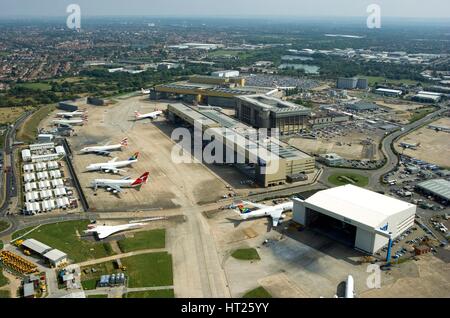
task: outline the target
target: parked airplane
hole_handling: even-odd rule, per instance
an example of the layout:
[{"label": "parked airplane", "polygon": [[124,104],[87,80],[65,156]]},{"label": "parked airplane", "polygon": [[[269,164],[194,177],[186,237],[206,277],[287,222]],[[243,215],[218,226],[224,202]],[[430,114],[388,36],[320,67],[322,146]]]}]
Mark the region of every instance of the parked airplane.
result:
[{"label": "parked airplane", "polygon": [[78,125],[84,125],[85,119],[57,119],[52,121],[52,123],[55,125],[63,125],[67,126]]},{"label": "parked airplane", "polygon": [[122,187],[139,187],[143,185],[141,184],[147,183],[149,172],[146,172],[138,178],[134,180],[129,180],[131,178],[127,177],[120,179],[94,179],[91,184],[95,192],[100,186],[111,192],[115,194],[122,192]]},{"label": "parked airplane", "polygon": [[83,232],[87,233],[95,233],[99,239],[103,239],[109,236],[118,232],[139,228],[145,225],[144,223],[133,223],[131,224],[125,224],[113,226],[109,226],[103,225],[104,226],[94,224],[88,225],[88,229]]},{"label": "parked airplane", "polygon": [[128,160],[122,161],[116,161],[117,157],[114,158],[106,163],[97,163],[91,164],[85,168],[88,171],[96,171],[100,170],[107,173],[109,172],[116,173],[121,172],[125,172],[125,170],[121,169],[120,168],[128,166],[138,161],[139,152],[135,152]]},{"label": "parked airplane", "polygon": [[354,281],[352,276],[350,275],[348,275],[346,283],[345,298],[354,298]]},{"label": "parked airplane", "polygon": [[86,147],[80,150],[81,153],[94,153],[102,155],[106,155],[109,156],[111,152],[111,151],[120,150],[125,146],[128,146],[128,138],[123,138],[119,144],[109,145],[109,143],[106,144],[102,146],[96,146]]},{"label": "parked airplane", "polygon": [[[241,202],[243,203],[238,205],[239,211],[237,211],[242,219],[255,218],[269,216],[272,218],[273,226],[277,226],[279,222],[283,217],[282,213],[286,211],[292,210],[293,206],[293,201],[283,203],[273,206],[271,206],[244,201]],[[259,209],[252,211],[247,208],[244,208],[243,204],[249,204],[254,206]]]},{"label": "parked airplane", "polygon": [[147,118],[154,119],[155,119],[162,114],[162,111],[158,111],[160,110],[152,112],[151,113],[141,114],[137,111],[135,111],[135,120],[139,120]]},{"label": "parked airplane", "polygon": [[148,90],[141,88],[141,94],[145,95],[146,94],[150,94],[150,89],[146,89]]},{"label": "parked airplane", "polygon": [[82,111],[75,111],[71,112],[60,112],[56,114],[58,118],[59,117],[69,118],[76,117],[86,117],[86,112]]},{"label": "parked airplane", "polygon": [[400,146],[404,148],[409,149],[416,150],[416,148],[420,146],[420,143],[412,144],[404,142],[403,142],[399,144],[401,145]]}]

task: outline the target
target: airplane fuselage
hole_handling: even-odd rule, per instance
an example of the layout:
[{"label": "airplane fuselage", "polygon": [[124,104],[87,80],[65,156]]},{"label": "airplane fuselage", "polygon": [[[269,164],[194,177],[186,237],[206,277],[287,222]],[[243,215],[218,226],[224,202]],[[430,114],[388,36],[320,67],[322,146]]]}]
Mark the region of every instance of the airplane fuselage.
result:
[{"label": "airplane fuselage", "polygon": [[80,152],[84,153],[93,152],[112,151],[115,150],[121,150],[122,146],[121,144],[115,144],[117,145],[100,146],[86,147],[80,150]]},{"label": "airplane fuselage", "polygon": [[155,111],[150,113],[144,114],[139,114],[135,116],[136,120],[146,119],[147,118],[154,119],[162,114],[162,111]]},{"label": "airplane fuselage", "polygon": [[84,120],[80,119],[61,119],[57,120],[53,120],[53,123],[57,125],[59,124],[66,125],[82,125],[84,124]]},{"label": "airplane fuselage", "polygon": [[120,168],[128,166],[138,161],[136,160],[128,160],[124,161],[121,161],[109,163],[100,163],[92,164],[86,167],[86,170],[89,171],[108,170],[112,170],[115,168]]},{"label": "airplane fuselage", "polygon": [[241,216],[243,219],[254,218],[262,217],[267,216],[272,216],[272,214],[279,211],[284,212],[292,210],[293,206],[293,202],[291,201],[268,207],[252,211],[245,213],[241,213]]}]

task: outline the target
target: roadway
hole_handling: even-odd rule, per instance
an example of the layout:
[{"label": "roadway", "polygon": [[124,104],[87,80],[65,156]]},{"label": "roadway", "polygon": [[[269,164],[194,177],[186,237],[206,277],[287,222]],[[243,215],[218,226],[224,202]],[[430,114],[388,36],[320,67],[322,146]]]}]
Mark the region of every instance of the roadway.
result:
[{"label": "roadway", "polygon": [[428,122],[433,121],[442,114],[450,109],[447,105],[441,105],[440,109],[410,124],[403,126],[403,129],[398,130],[386,136],[382,141],[382,151],[386,160],[386,162],[384,166],[376,170],[369,170],[342,168],[327,167],[323,166],[325,168],[319,182],[329,187],[334,186],[328,182],[328,178],[332,175],[338,173],[356,173],[368,177],[369,181],[368,188],[377,191],[385,191],[385,186],[380,181],[382,177],[396,168],[399,163],[399,158],[392,148],[394,142],[401,137],[419,128]]}]

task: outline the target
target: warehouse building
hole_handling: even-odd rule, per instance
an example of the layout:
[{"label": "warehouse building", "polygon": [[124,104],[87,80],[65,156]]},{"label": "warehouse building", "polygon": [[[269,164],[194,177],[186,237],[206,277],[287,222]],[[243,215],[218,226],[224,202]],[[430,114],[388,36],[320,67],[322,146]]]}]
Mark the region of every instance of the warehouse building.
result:
[{"label": "warehouse building", "polygon": [[442,204],[447,205],[450,203],[450,181],[443,179],[434,179],[432,180],[428,180],[420,183],[416,185],[416,189],[420,192],[434,197],[439,200]]},{"label": "warehouse building", "polygon": [[392,237],[396,238],[408,229],[413,226],[416,212],[416,206],[412,204],[365,189],[352,185],[345,185],[317,192],[306,200],[294,199],[293,217],[294,221],[307,227],[312,228],[340,242],[370,254],[374,254],[389,242],[385,236],[379,234],[380,230],[391,232]]},{"label": "warehouse building", "polygon": [[381,88],[377,88],[375,91],[375,93],[380,95],[394,97],[398,97],[402,95],[404,93],[400,90],[391,89]]},{"label": "warehouse building", "polygon": [[57,249],[52,249],[43,255],[43,256],[47,261],[50,265],[52,267],[58,267],[63,264],[67,263],[67,254]]},{"label": "warehouse building", "polygon": [[[224,147],[224,156],[229,148],[233,154],[234,158],[233,162],[235,167],[263,186],[268,187],[286,183],[288,180],[297,180],[297,176],[301,174],[308,174],[314,172],[315,166],[315,159],[299,150],[273,137],[267,138],[264,142],[256,141],[254,137],[255,129],[222,113],[212,109],[207,110],[188,106],[183,104],[170,104],[168,107],[168,119],[176,124],[186,123],[192,126],[201,124],[203,131],[207,130],[214,140],[219,140]],[[267,168],[272,165],[279,168],[274,172]],[[246,162],[235,161],[238,156],[244,158]]]},{"label": "warehouse building", "polygon": [[26,240],[22,242],[21,247],[22,247],[31,251],[37,254],[42,256],[43,255],[52,249],[52,248],[43,243],[40,242],[34,239],[26,239]]},{"label": "warehouse building", "polygon": [[281,134],[287,134],[298,133],[301,129],[305,128],[308,123],[308,119],[311,114],[311,110],[303,106],[265,95],[259,94],[256,95],[252,95],[237,97],[236,117],[243,122],[248,124],[256,128],[266,128],[270,129],[275,128],[279,129]]}]

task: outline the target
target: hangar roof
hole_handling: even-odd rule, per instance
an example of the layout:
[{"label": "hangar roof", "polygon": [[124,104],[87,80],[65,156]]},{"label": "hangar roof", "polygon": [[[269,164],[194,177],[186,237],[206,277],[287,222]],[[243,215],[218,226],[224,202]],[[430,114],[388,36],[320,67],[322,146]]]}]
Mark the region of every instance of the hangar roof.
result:
[{"label": "hangar roof", "polygon": [[350,184],[317,192],[306,200],[307,203],[312,204],[348,219],[353,220],[359,223],[366,225],[375,229],[381,225],[389,217],[414,206],[415,205],[387,196],[356,186]]}]

